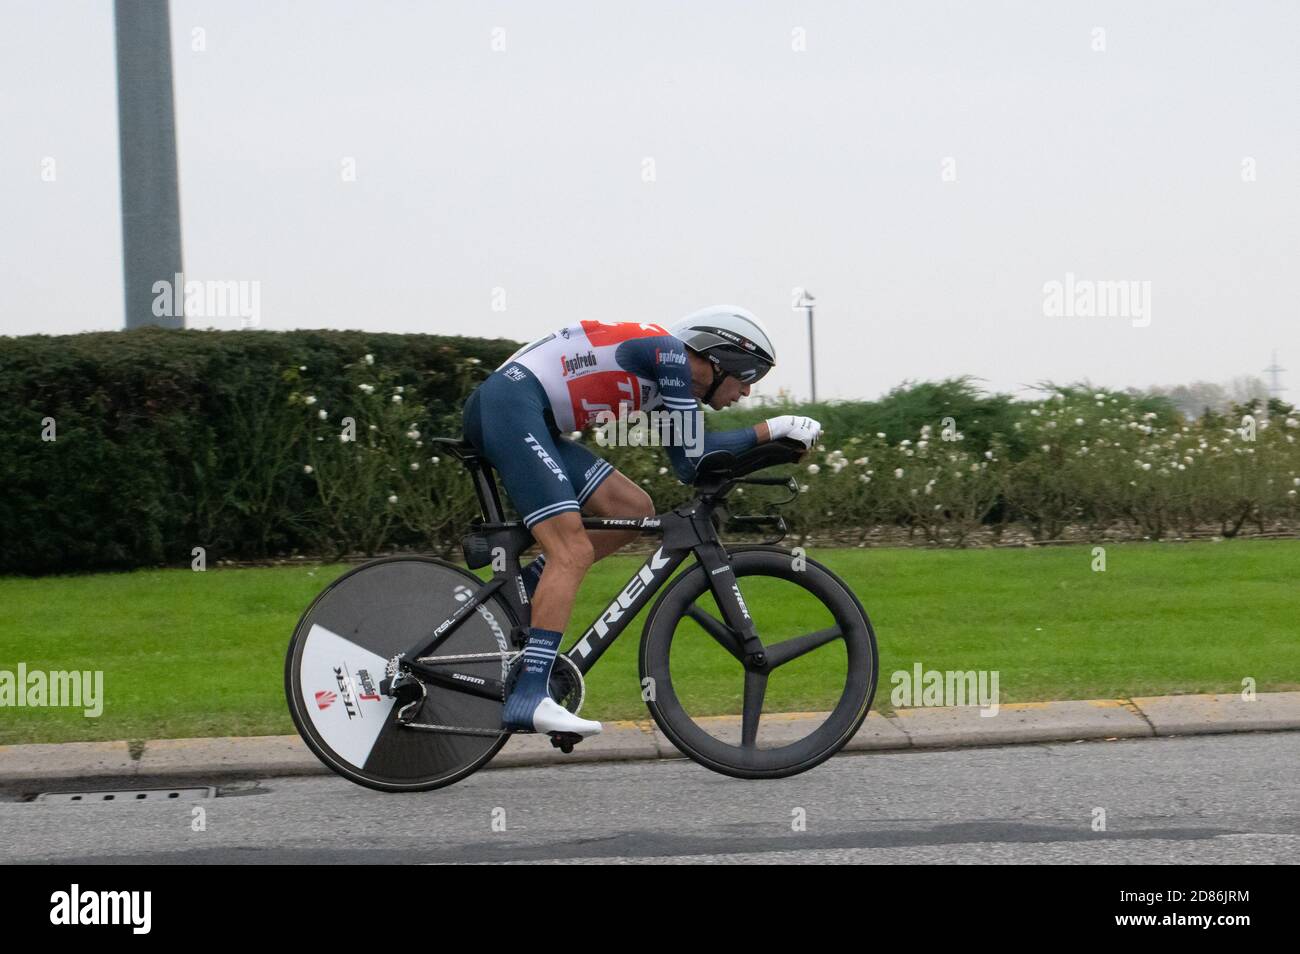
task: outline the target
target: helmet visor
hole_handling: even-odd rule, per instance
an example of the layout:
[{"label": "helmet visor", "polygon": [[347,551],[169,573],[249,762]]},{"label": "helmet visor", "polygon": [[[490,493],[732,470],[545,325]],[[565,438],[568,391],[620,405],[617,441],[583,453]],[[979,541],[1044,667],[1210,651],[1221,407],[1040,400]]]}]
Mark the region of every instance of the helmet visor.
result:
[{"label": "helmet visor", "polygon": [[720,349],[714,349],[708,354],[722,371],[736,378],[743,384],[754,384],[767,374],[772,365],[752,354]]}]

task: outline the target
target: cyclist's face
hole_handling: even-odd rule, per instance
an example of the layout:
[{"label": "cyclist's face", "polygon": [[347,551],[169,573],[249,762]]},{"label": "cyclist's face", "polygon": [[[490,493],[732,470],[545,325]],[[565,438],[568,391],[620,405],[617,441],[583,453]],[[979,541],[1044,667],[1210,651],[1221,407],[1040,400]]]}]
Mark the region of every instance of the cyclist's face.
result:
[{"label": "cyclist's face", "polygon": [[716,410],[720,410],[729,406],[741,398],[749,395],[751,391],[751,385],[742,382],[733,375],[728,374],[718,388],[710,402],[710,406]]}]

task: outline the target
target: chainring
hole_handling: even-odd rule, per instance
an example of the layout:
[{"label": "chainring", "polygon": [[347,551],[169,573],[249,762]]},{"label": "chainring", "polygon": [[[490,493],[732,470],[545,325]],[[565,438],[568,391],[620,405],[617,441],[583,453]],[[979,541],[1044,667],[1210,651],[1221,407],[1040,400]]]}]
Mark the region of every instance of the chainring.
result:
[{"label": "chainring", "polygon": [[[551,698],[572,714],[578,714],[585,699],[585,682],[575,663],[564,654],[557,654],[552,669],[548,685],[548,691]],[[523,660],[522,653],[512,665],[506,681],[506,699],[512,693],[522,669]]]}]

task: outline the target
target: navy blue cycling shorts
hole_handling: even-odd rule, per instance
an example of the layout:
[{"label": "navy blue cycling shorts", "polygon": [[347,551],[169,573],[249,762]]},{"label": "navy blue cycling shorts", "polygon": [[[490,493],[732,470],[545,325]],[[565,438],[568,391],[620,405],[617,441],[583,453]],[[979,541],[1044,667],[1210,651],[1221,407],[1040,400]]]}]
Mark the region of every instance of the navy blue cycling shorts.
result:
[{"label": "navy blue cycling shorts", "polygon": [[[469,397],[464,407],[463,422],[465,436],[497,470],[507,495],[529,528],[562,512],[578,512],[599,485],[614,471],[612,466],[583,445],[558,433],[544,388],[530,371],[514,363],[492,373]],[[510,368],[512,377],[502,372]]]}]

